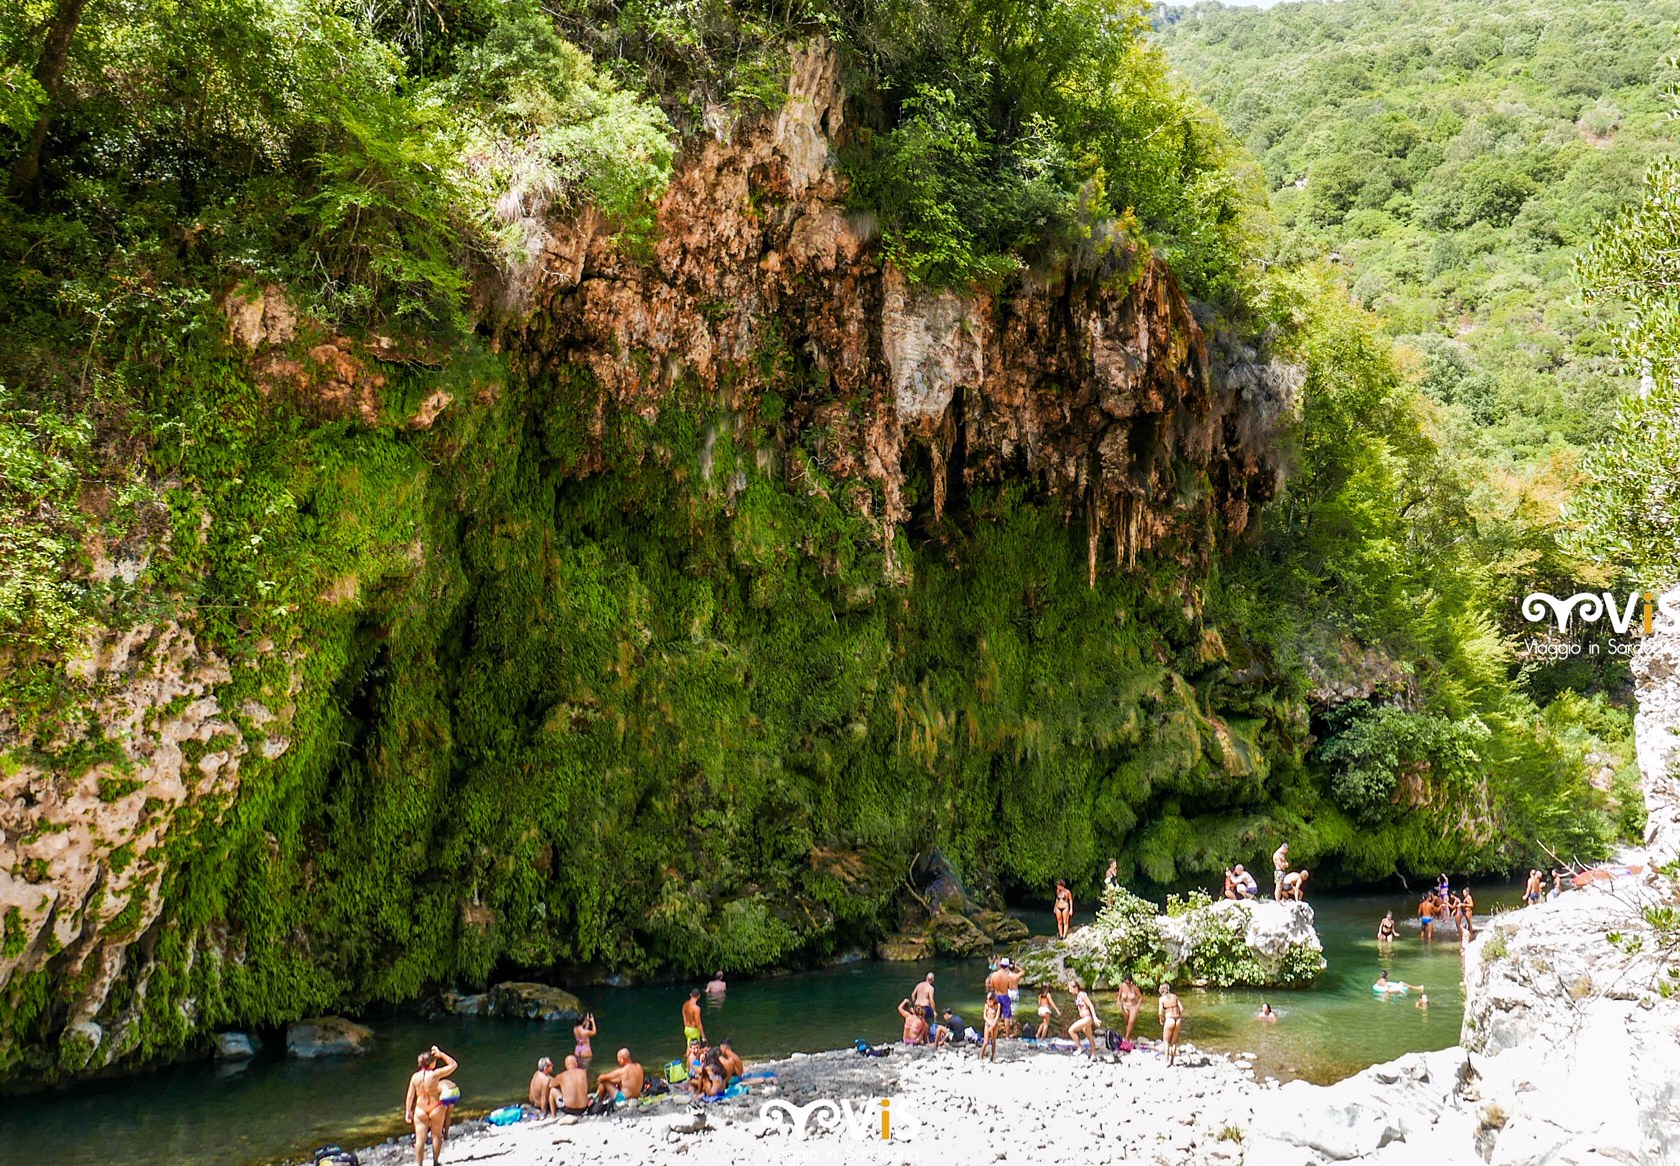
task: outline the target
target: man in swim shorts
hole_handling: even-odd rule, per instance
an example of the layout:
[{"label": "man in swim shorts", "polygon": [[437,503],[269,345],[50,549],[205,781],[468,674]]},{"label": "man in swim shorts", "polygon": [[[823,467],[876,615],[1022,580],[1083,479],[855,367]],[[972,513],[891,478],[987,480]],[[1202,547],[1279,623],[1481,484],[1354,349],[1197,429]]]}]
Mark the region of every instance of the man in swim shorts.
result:
[{"label": "man in swim shorts", "polygon": [[1132,975],[1128,974],[1117,989],[1117,1003],[1125,1019],[1124,1040],[1133,1041],[1135,1025],[1141,1012],[1141,1007],[1144,999],[1143,994]]},{"label": "man in swim shorts", "polygon": [[553,1061],[544,1055],[537,1063],[537,1069],[530,1081],[528,1091],[529,1103],[545,1116],[553,1116],[552,1100],[550,1095],[553,1084]]},{"label": "man in swim shorts", "polygon": [[1419,905],[1418,912],[1420,923],[1420,938],[1426,942],[1432,941],[1434,919],[1437,910],[1433,893],[1425,894]]},{"label": "man in swim shorts", "polygon": [[700,1005],[701,989],[695,988],[690,991],[689,999],[682,1005],[682,1020],[684,1028],[685,1043],[690,1044],[705,1040],[705,1036]]},{"label": "man in swim shorts", "polygon": [[1285,874],[1289,871],[1288,845],[1285,841],[1277,848],[1272,857],[1274,868],[1274,899],[1280,901],[1284,898],[1285,882]]},{"label": "man in swim shorts", "polygon": [[1525,902],[1530,905],[1538,903],[1541,898],[1542,877],[1539,869],[1531,869],[1525,888]]},{"label": "man in swim shorts", "polygon": [[1281,896],[1282,900],[1304,901],[1304,885],[1310,874],[1308,870],[1298,870],[1283,874]]},{"label": "man in swim shorts", "polygon": [[559,1112],[573,1116],[582,1116],[588,1112],[591,1098],[587,1072],[581,1068],[575,1055],[565,1057],[565,1067],[556,1080],[555,1093]]},{"label": "man in swim shorts", "polygon": [[616,1056],[617,1068],[601,1073],[597,1079],[597,1096],[600,1101],[610,1104],[618,1100],[637,1100],[642,1094],[645,1082],[645,1074],[641,1065],[633,1060],[628,1048],[620,1048]]},{"label": "man in swim shorts", "polygon": [[1163,982],[1159,987],[1158,1018],[1162,1026],[1163,1040],[1166,1047],[1166,1063],[1169,1068],[1173,1065],[1176,1055],[1184,1012],[1181,1000],[1173,991],[1170,983]]},{"label": "man in swim shorts", "polygon": [[929,972],[923,981],[916,983],[909,1001],[921,1011],[930,1028],[937,1023],[937,1011],[935,1005],[934,973]]},{"label": "man in swim shorts", "polygon": [[417,1071],[411,1076],[405,1102],[405,1123],[413,1126],[417,1166],[423,1166],[425,1148],[428,1137],[432,1141],[434,1166],[440,1162],[445,1137],[448,1108],[443,1101],[441,1087],[446,1078],[458,1070],[458,1062],[435,1046],[418,1056]]}]

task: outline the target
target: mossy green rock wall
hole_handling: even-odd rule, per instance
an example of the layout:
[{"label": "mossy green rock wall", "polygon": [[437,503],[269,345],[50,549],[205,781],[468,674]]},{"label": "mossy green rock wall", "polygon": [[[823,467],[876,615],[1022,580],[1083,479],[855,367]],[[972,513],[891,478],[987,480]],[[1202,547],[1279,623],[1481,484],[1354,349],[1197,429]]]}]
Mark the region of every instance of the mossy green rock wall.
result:
[{"label": "mossy green rock wall", "polygon": [[[1298,759],[1304,715],[1239,643],[1202,620],[1201,594],[1226,545],[1275,486],[1269,441],[1287,385],[1217,358],[1166,268],[1122,239],[1098,268],[984,294],[926,296],[877,264],[867,235],[848,222],[822,136],[827,98],[817,86],[771,127],[691,156],[662,205],[654,254],[629,258],[590,216],[557,227],[528,287],[508,287],[485,335],[442,354],[332,336],[288,315],[280,288],[230,302],[234,339],[209,338],[149,393],[157,498],[136,581],[112,603],[90,667],[47,662],[5,726],[10,783],[34,791],[12,834],[0,979],[0,1079],[27,1085],[208,1047],[212,1031],[414,998],[452,984],[626,969],[758,970],[873,942],[888,931],[914,857],[938,846],[977,891],[1088,881],[1111,854],[1159,879],[1223,859],[1174,840],[1197,819],[1253,835]],[[162,684],[121,733],[97,711],[142,679],[202,675],[198,691]],[[152,744],[196,700],[197,718],[162,762]],[[52,865],[58,837],[80,839],[78,875]]]}]

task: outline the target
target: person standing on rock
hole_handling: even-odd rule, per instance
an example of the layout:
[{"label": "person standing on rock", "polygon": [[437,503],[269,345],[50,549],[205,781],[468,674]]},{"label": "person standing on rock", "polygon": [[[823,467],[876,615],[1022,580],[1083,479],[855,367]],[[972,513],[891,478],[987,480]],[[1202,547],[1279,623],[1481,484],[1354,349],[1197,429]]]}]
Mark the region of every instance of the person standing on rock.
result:
[{"label": "person standing on rock", "polygon": [[456,1060],[433,1045],[428,1052],[419,1054],[417,1071],[411,1076],[405,1101],[405,1123],[413,1127],[417,1166],[423,1166],[425,1148],[428,1138],[432,1141],[434,1166],[440,1162],[445,1138],[448,1109],[442,1098],[442,1085],[459,1067]]},{"label": "person standing on rock", "polygon": [[1125,1019],[1124,1039],[1127,1043],[1133,1041],[1135,1026],[1139,1017],[1144,999],[1143,993],[1130,973],[1121,982],[1117,991],[1117,1003]]},{"label": "person standing on rock", "polygon": [[691,1045],[705,1040],[705,1036],[700,1005],[701,989],[695,988],[690,991],[689,999],[682,1005],[682,1020],[684,1029],[685,1045]]},{"label": "person standing on rock", "polygon": [[1542,875],[1538,869],[1531,869],[1525,888],[1525,902],[1529,905],[1537,904],[1541,900],[1542,890]]},{"label": "person standing on rock", "polygon": [[1166,1065],[1171,1068],[1175,1061],[1184,1012],[1181,1000],[1173,991],[1170,983],[1163,982],[1159,987],[1158,1018],[1162,1026],[1163,1042],[1166,1048]]},{"label": "person standing on rock", "polygon": [[1115,890],[1118,886],[1118,860],[1112,857],[1104,876],[1104,884],[1105,890]]},{"label": "person standing on rock", "polygon": [[929,971],[922,982],[916,983],[909,1001],[921,1011],[926,1022],[931,1029],[937,1022],[938,1016],[935,997],[935,974]]},{"label": "person standing on rock", "polygon": [[979,1052],[980,1061],[984,1062],[989,1049],[991,1060],[995,1063],[999,1031],[1003,1023],[1000,998],[997,992],[988,991],[983,1009],[982,1043]]},{"label": "person standing on rock", "polygon": [[1285,888],[1285,875],[1289,869],[1288,845],[1285,841],[1274,852],[1272,858],[1274,869],[1274,899],[1279,902],[1284,898]]},{"label": "person standing on rock", "polygon": [[539,1059],[536,1070],[529,1084],[528,1093],[529,1103],[545,1116],[553,1116],[553,1105],[551,1095],[553,1084],[553,1061],[545,1056]]},{"label": "person standing on rock", "polygon": [[1097,1018],[1094,1004],[1080,981],[1074,980],[1071,985],[1075,992],[1074,1004],[1077,1018],[1069,1025],[1068,1036],[1078,1044],[1089,1041],[1089,1058],[1094,1062],[1096,1054],[1096,1038]]},{"label": "person standing on rock", "polygon": [[1063,879],[1056,879],[1054,911],[1059,938],[1066,940],[1074,910],[1074,900],[1071,892]]}]

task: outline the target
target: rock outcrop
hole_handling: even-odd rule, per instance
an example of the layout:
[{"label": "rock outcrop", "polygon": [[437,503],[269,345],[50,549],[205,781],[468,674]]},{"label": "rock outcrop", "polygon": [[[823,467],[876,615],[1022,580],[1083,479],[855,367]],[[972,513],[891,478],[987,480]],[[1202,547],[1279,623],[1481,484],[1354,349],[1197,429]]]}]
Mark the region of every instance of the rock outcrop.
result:
[{"label": "rock outcrop", "polygon": [[1189,982],[1202,986],[1299,986],[1310,982],[1326,966],[1310,903],[1222,900],[1193,907],[1181,915],[1132,914],[1122,919],[1104,912],[1094,924],[1072,930],[1065,941],[1052,940],[1016,953],[1031,983],[1060,983],[1075,975],[1090,987],[1111,988],[1128,972],[1149,986],[1159,980]]},{"label": "rock outcrop", "polygon": [[303,1059],[332,1056],[363,1055],[369,1051],[374,1039],[374,1031],[368,1027],[339,1016],[326,1016],[297,1021],[288,1026],[286,1034],[286,1048],[288,1056]]},{"label": "rock outcrop", "polygon": [[[1648,814],[1645,848],[1653,863],[1672,862],[1680,853],[1680,632],[1671,629],[1645,639],[1631,661],[1638,699],[1635,726],[1636,747]],[[1680,588],[1665,594],[1664,602],[1680,602]]]},{"label": "rock outcrop", "polygon": [[[760,131],[707,142],[680,166],[659,206],[660,239],[646,263],[624,253],[607,222],[589,213],[556,228],[537,269],[531,310],[508,328],[509,348],[534,376],[587,372],[595,429],[576,469],[606,470],[603,440],[612,416],[633,414],[650,422],[695,390],[723,402],[746,435],[768,391],[786,399],[779,423],[789,434],[809,434],[823,473],[871,487],[859,502],[877,523],[890,560],[893,532],[912,518],[906,473],[925,457],[936,516],[970,485],[1025,476],[1038,482],[1066,518],[1086,525],[1092,576],[1105,556],[1128,566],[1146,549],[1192,564],[1205,561],[1220,534],[1239,534],[1278,484],[1272,433],[1292,406],[1300,375],[1250,346],[1210,343],[1171,271],[1135,239],[1114,236],[1099,269],[1017,281],[995,291],[931,290],[915,285],[879,256],[869,230],[846,212],[846,181],[832,160],[846,129],[833,54],[820,44],[796,54],[786,113]],[[804,471],[791,459],[783,468],[793,481]]]}]

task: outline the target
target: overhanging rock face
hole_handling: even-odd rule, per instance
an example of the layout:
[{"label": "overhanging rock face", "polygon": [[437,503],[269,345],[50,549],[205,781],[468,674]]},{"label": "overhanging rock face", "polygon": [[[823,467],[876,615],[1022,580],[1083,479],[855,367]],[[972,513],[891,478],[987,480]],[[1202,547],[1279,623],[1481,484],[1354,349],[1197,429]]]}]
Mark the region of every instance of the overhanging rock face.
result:
[{"label": "overhanging rock face", "polygon": [[1102,560],[1128,565],[1148,549],[1190,565],[1205,562],[1219,538],[1246,530],[1254,507],[1278,487],[1272,437],[1299,389],[1300,373],[1236,338],[1209,339],[1171,272],[1135,240],[1114,236],[1098,270],[1016,281],[998,290],[934,290],[912,284],[877,252],[871,224],[847,212],[845,180],[833,164],[832,144],[845,127],[832,56],[820,48],[799,55],[781,118],[728,141],[709,140],[680,166],[658,209],[659,242],[643,261],[628,257],[600,218],[589,213],[553,227],[549,245],[517,300],[526,307],[509,329],[509,347],[530,374],[564,375],[585,369],[594,395],[580,410],[594,419],[596,445],[576,465],[584,473],[608,469],[600,444],[615,413],[652,419],[697,397],[722,404],[748,426],[771,391],[785,402],[784,433],[813,436],[823,471],[867,484],[885,544],[910,515],[905,472],[918,455],[930,459],[935,512],[967,485],[1024,478],[1047,492],[1067,519],[1086,523],[1093,575]]}]

